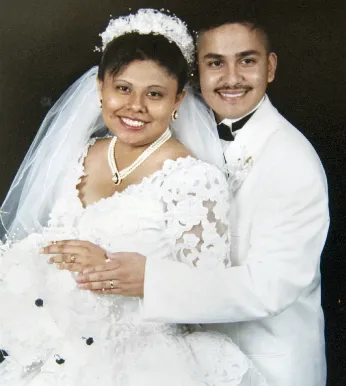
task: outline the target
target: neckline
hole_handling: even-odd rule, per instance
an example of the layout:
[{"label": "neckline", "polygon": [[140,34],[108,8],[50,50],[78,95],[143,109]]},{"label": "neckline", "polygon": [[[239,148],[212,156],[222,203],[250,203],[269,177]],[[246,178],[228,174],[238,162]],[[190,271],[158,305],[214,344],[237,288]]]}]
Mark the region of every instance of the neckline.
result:
[{"label": "neckline", "polygon": [[224,124],[227,126],[232,127],[233,125],[234,124],[239,122],[248,117],[251,118],[251,117],[260,107],[263,103],[266,98],[266,94],[265,94],[256,106],[251,110],[241,117],[237,118],[224,118],[219,124],[223,123]]},{"label": "neckline", "polygon": [[115,135],[110,142],[108,148],[108,164],[111,170],[113,175],[112,180],[115,185],[119,185],[123,179],[138,167],[153,153],[166,142],[170,139],[172,135],[170,130],[168,127],[163,134],[141,153],[133,163],[127,167],[119,171],[117,165],[115,158],[115,145],[117,141],[117,137]]},{"label": "neckline", "polygon": [[142,178],[139,182],[128,185],[127,187],[120,191],[116,191],[111,195],[107,197],[104,197],[90,204],[84,205],[80,199],[79,195],[79,191],[77,187],[79,184],[81,179],[85,174],[85,169],[84,162],[90,148],[95,143],[98,138],[93,138],[87,145],[85,150],[79,160],[79,164],[81,165],[79,176],[77,177],[77,181],[74,186],[75,196],[77,202],[80,209],[84,212],[88,209],[94,207],[103,202],[108,201],[126,194],[132,190],[139,189],[143,185],[148,183],[155,179],[159,175],[172,169],[176,165],[178,166],[190,160],[203,162],[190,155],[183,157],[179,157],[175,159],[167,159],[163,161],[161,168]]}]

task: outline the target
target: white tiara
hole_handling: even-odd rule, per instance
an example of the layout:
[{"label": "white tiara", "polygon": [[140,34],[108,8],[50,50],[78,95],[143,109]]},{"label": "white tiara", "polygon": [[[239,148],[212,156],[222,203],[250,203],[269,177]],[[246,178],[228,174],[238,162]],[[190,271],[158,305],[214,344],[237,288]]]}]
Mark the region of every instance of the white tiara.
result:
[{"label": "white tiara", "polygon": [[170,16],[153,9],[140,9],[137,13],[115,19],[111,19],[105,31],[100,34],[102,41],[102,50],[104,50],[107,44],[115,38],[127,33],[136,32],[140,34],[154,34],[161,35],[174,42],[177,44],[188,63],[192,65],[194,58],[194,46],[192,37],[189,33],[187,27],[180,19],[175,16]]}]

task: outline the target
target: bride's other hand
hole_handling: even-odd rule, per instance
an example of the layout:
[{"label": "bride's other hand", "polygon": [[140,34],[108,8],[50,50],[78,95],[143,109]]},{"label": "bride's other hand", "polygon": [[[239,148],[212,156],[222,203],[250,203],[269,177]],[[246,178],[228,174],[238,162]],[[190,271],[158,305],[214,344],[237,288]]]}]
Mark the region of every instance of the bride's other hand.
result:
[{"label": "bride's other hand", "polygon": [[144,291],[144,279],[146,259],[143,255],[137,253],[127,252],[118,252],[120,253],[108,254],[107,255],[111,260],[107,263],[83,270],[82,274],[77,276],[76,279],[79,289],[90,290],[95,293],[102,294],[115,294],[134,297],[143,297]]},{"label": "bride's other hand", "polygon": [[62,240],[60,241],[55,241],[51,242],[45,247],[41,249],[40,253],[44,254],[55,255],[49,259],[49,263],[56,264],[58,269],[68,270],[74,272],[81,272],[86,268],[96,266],[108,261],[105,250],[91,242],[79,240]]}]

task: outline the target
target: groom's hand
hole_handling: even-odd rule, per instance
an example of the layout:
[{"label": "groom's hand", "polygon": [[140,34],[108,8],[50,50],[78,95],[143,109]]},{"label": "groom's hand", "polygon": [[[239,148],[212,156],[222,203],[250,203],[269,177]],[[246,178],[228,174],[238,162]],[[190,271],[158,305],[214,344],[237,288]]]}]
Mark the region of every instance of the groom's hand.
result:
[{"label": "groom's hand", "polygon": [[146,259],[143,255],[137,253],[125,252],[119,252],[121,253],[107,254],[107,257],[111,259],[111,261],[107,263],[83,270],[82,274],[78,275],[76,279],[79,288],[88,290],[100,294],[117,294],[125,296],[138,297],[143,297],[144,291],[144,279]]}]

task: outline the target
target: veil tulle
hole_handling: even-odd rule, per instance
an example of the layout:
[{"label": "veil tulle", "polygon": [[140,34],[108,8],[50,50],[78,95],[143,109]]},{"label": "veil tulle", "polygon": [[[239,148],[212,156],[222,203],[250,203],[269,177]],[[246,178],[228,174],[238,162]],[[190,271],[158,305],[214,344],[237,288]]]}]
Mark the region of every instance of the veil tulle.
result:
[{"label": "veil tulle", "polygon": [[49,214],[59,191],[63,188],[64,172],[72,163],[78,155],[90,136],[104,126],[100,116],[100,110],[95,79],[98,69],[94,67],[87,72],[70,87],[59,99],[47,114],[39,130],[25,157],[5,199],[1,208],[1,221],[7,236],[11,239],[19,239],[33,232],[39,232],[47,222]]},{"label": "veil tulle", "polygon": [[[48,113],[24,159],[5,199],[1,207],[1,224],[4,229],[2,239],[18,240],[34,232],[40,232],[47,223],[50,213],[59,194],[65,191],[64,183],[66,170],[78,160],[90,138],[94,136],[102,137],[109,134],[101,115],[96,82],[98,67],[93,67],[72,85],[59,99]],[[172,133],[198,158],[222,168],[224,164],[222,148],[217,134],[215,121],[212,113],[204,104],[200,97],[194,95],[191,88],[187,86],[187,93],[179,109],[179,118],[171,124]]]},{"label": "veil tulle", "polygon": [[185,88],[186,93],[182,103],[179,108],[177,120],[171,122],[171,127],[173,135],[197,158],[223,169],[225,165],[223,150],[218,134],[214,115],[212,110],[206,106],[200,94],[193,91],[192,87],[188,86]]}]

